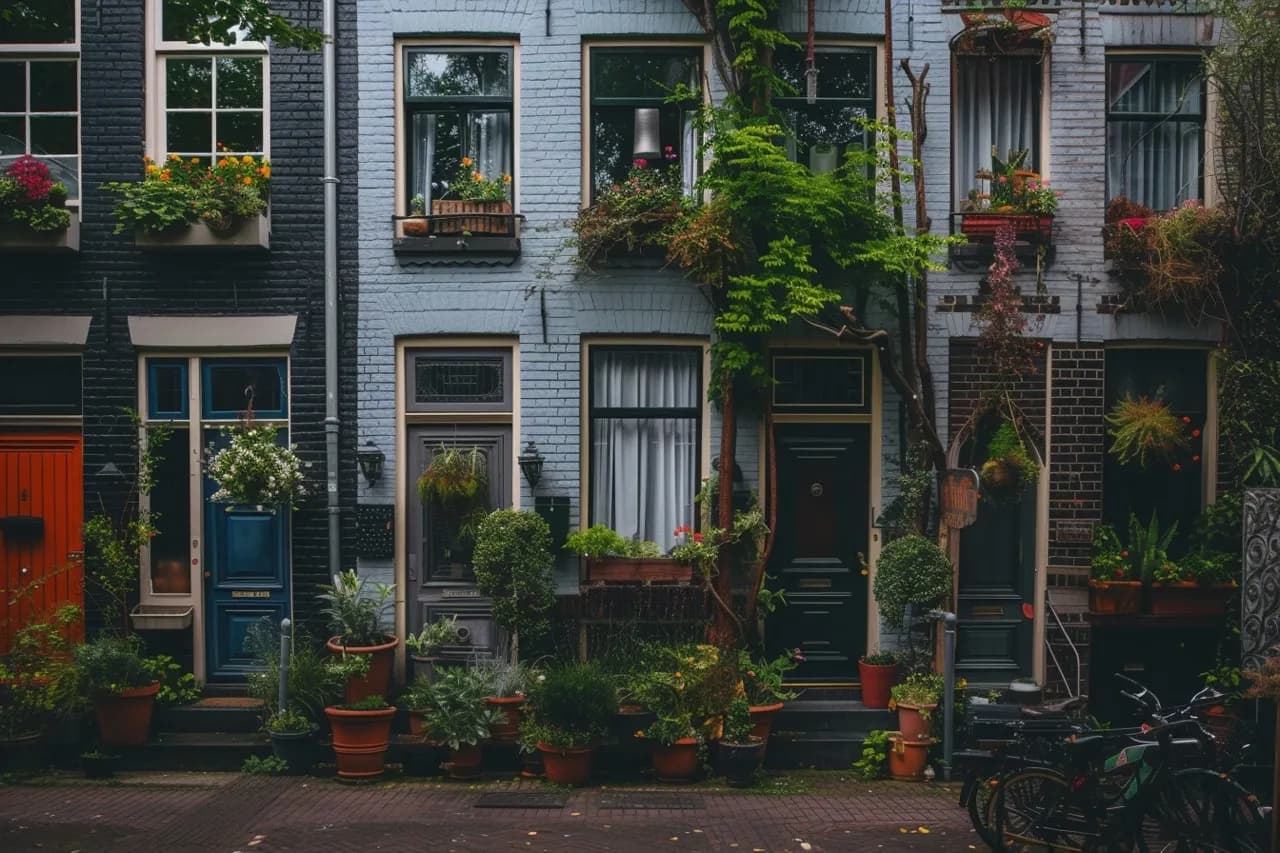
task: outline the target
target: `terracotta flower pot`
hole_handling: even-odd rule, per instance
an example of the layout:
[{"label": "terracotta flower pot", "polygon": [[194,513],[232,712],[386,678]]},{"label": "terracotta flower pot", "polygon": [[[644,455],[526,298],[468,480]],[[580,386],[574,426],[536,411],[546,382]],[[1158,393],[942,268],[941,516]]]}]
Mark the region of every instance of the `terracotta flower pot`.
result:
[{"label": "terracotta flower pot", "polygon": [[1142,585],[1140,581],[1107,581],[1089,580],[1089,608],[1091,612],[1102,614],[1131,614],[1140,612],[1142,603]]},{"label": "terracotta flower pot", "polygon": [[932,739],[920,740],[910,740],[894,735],[890,740],[888,759],[889,774],[895,779],[904,780],[918,780],[922,778],[924,769],[927,763],[929,749],[933,743]]},{"label": "terracotta flower pot", "polygon": [[694,738],[682,738],[669,745],[653,744],[651,756],[654,771],[659,780],[677,782],[690,780],[696,775],[698,768],[698,740]]},{"label": "terracotta flower pot", "polygon": [[427,236],[429,229],[429,220],[422,218],[418,219],[408,218],[401,221],[403,234],[407,237],[422,237]]},{"label": "terracotta flower pot", "polygon": [[373,646],[342,646],[341,637],[331,638],[326,645],[330,652],[336,655],[370,655],[370,665],[366,676],[348,679],[345,694],[345,703],[353,704],[371,696],[381,696],[386,698],[389,694],[395,649],[400,641],[388,633],[386,643]]},{"label": "terracotta flower pot", "polygon": [[426,737],[429,733],[430,727],[425,716],[430,712],[430,709],[424,708],[422,709],[412,709],[407,712],[409,728],[410,734],[416,737]]},{"label": "terracotta flower pot", "polygon": [[923,705],[919,706],[901,703],[897,703],[900,734],[903,739],[915,741],[928,738],[931,730],[932,712],[937,709],[937,705]]},{"label": "terracotta flower pot", "polygon": [[779,702],[770,705],[750,706],[749,710],[753,726],[751,735],[758,738],[767,743],[772,728],[774,717],[783,707],[784,703]]},{"label": "terracotta flower pot", "polygon": [[576,786],[585,785],[590,777],[595,755],[595,747],[557,748],[544,743],[539,743],[538,748],[541,758],[546,779],[553,784]]},{"label": "terracotta flower pot", "polygon": [[101,693],[94,698],[95,711],[102,745],[109,747],[131,747],[142,746],[147,740],[156,695],[159,689],[159,681],[150,685],[126,689],[118,693]]},{"label": "terracotta flower pot", "polygon": [[380,776],[384,771],[384,761],[390,737],[392,721],[397,709],[393,707],[378,710],[362,711],[328,707],[324,710],[331,726],[333,747],[337,760],[339,776],[343,778],[364,779]]},{"label": "terracotta flower pot", "polygon": [[474,744],[467,745],[465,744],[450,752],[449,771],[450,778],[458,780],[471,780],[481,777],[483,759],[480,747]]},{"label": "terracotta flower pot", "polygon": [[1225,614],[1229,599],[1239,591],[1231,584],[1213,585],[1202,585],[1190,582],[1178,583],[1153,583],[1149,591],[1150,612],[1155,615],[1201,615],[1212,616]]},{"label": "terracotta flower pot", "polygon": [[869,664],[864,660],[860,660],[858,665],[861,683],[861,701],[866,708],[882,709],[888,708],[891,688],[897,681],[899,674],[898,664],[882,665]]},{"label": "terracotta flower pot", "polygon": [[490,726],[491,738],[495,741],[503,743],[514,743],[517,739],[523,711],[524,696],[515,696],[513,697],[486,697],[486,703],[496,707],[502,712],[503,717],[501,721]]}]

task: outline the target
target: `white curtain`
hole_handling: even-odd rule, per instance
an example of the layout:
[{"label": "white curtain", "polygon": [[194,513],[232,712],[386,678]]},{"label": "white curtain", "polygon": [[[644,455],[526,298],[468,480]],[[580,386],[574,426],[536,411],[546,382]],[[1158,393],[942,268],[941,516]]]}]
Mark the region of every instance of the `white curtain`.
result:
[{"label": "white curtain", "polygon": [[511,114],[506,112],[492,112],[470,114],[470,131],[468,137],[467,153],[475,162],[478,169],[486,179],[493,179],[512,174],[511,153]]},{"label": "white curtain", "polygon": [[[1170,209],[1189,199],[1198,199],[1200,195],[1203,127],[1200,119],[1202,94],[1198,68],[1190,63],[1159,66],[1163,74],[1156,74],[1157,66],[1148,62],[1114,62],[1108,65],[1108,94],[1110,115],[1107,126],[1107,184],[1110,197],[1123,196],[1158,210]],[[1145,120],[1127,120],[1124,113],[1144,114]],[[1190,121],[1174,121],[1173,116],[1188,117]]]},{"label": "white curtain", "polygon": [[990,169],[992,146],[1003,160],[1011,150],[1026,148],[1030,152],[1024,167],[1036,169],[1036,132],[1040,118],[1040,82],[1042,66],[1031,57],[957,57],[953,182],[955,202],[958,206],[977,185],[975,174],[978,169]]},{"label": "white curtain", "polygon": [[433,195],[431,186],[435,159],[438,115],[420,113],[413,116],[413,173],[416,177],[416,186],[411,188],[410,197],[421,194],[426,201],[426,212],[430,214]]},{"label": "white curtain", "polygon": [[693,415],[644,417],[642,409],[697,409],[700,403],[698,368],[700,359],[697,351],[596,350],[591,357],[592,410],[614,409],[620,417],[596,410],[591,423],[591,522],[607,525],[625,537],[654,541],[665,551],[674,545],[674,528],[695,523],[693,497],[696,490],[697,419]]},{"label": "white curtain", "polygon": [[[457,145],[457,133],[466,130],[465,153],[474,160],[477,169],[488,179],[512,174],[511,113],[504,111],[468,114],[463,127],[459,130],[457,117],[434,113],[415,113],[412,118],[413,164],[414,184],[409,195],[422,194],[429,214],[432,198],[442,195],[444,184],[453,182],[460,165],[449,152],[451,143]],[[433,182],[437,188],[433,194]]]}]

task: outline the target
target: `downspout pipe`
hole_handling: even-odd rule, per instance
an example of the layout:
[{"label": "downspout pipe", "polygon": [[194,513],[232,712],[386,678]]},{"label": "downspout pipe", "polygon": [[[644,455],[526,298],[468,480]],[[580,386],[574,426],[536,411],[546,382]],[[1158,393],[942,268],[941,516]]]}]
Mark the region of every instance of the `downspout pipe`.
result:
[{"label": "downspout pipe", "polygon": [[337,0],[324,0],[322,5],[324,44],[322,50],[323,132],[323,202],[324,266],[325,404],[326,482],[328,534],[328,570],[331,577],[341,571],[341,509],[339,499],[339,445],[340,427],[338,397],[339,350],[338,345],[337,193],[336,82],[336,56]]}]

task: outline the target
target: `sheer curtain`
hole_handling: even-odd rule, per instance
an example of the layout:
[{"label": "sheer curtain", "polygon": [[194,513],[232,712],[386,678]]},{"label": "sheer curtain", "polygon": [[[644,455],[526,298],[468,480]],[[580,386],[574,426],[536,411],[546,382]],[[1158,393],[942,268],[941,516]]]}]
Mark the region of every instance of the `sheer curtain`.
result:
[{"label": "sheer curtain", "polygon": [[1003,159],[1010,150],[1026,148],[1030,152],[1024,167],[1035,170],[1037,131],[1040,118],[1040,89],[1041,65],[1030,57],[1005,57],[997,58],[962,56],[957,59],[953,185],[957,206],[977,184],[975,174],[978,169],[990,169],[992,146]]},{"label": "sheer curtain", "polygon": [[[591,521],[609,526],[625,537],[655,541],[665,551],[674,545],[674,527],[694,524],[693,497],[696,490],[697,412],[700,401],[699,376],[700,354],[694,351],[595,350],[591,358],[592,405],[591,442]],[[645,417],[644,409],[664,410]]]},{"label": "sheer curtain", "polygon": [[421,194],[426,202],[426,212],[431,213],[433,171],[436,151],[438,115],[419,113],[413,116],[413,156],[414,160],[412,174],[416,177],[415,186],[411,187],[410,196]]},{"label": "sheer curtain", "polygon": [[[421,194],[425,198],[428,214],[431,209],[431,200],[444,194],[444,185],[453,181],[459,168],[458,144],[464,145],[466,155],[473,159],[476,168],[488,179],[512,174],[511,113],[506,111],[468,113],[460,125],[457,114],[415,112],[412,118],[413,168],[413,186],[409,195]],[[466,138],[460,144],[459,137],[464,130]]]},{"label": "sheer curtain", "polygon": [[1110,197],[1123,196],[1158,210],[1170,209],[1189,199],[1198,199],[1200,195],[1203,131],[1201,110],[1202,92],[1198,66],[1192,63],[1113,62],[1108,65],[1107,184]]}]

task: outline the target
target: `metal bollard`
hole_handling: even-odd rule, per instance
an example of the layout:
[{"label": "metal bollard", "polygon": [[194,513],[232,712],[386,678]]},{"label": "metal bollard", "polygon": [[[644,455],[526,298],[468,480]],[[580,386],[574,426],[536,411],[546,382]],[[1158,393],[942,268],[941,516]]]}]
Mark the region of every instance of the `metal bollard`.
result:
[{"label": "metal bollard", "polygon": [[291,619],[285,618],[281,622],[279,677],[277,713],[284,713],[288,708],[288,688],[289,666],[292,639],[291,634]]},{"label": "metal bollard", "polygon": [[951,781],[954,732],[955,668],[956,614],[951,612],[944,612],[942,616],[944,628],[943,643],[944,688],[943,745],[943,781]]}]

